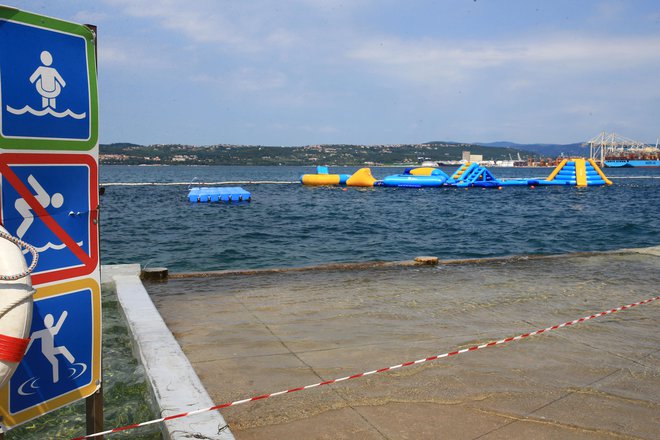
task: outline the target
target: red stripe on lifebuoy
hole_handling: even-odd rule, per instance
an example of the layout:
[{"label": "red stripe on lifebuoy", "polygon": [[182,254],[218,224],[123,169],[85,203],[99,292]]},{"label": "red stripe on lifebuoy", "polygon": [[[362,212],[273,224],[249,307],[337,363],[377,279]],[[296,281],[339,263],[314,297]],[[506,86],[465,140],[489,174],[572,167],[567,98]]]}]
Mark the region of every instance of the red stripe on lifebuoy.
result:
[{"label": "red stripe on lifebuoy", "polygon": [[18,338],[6,335],[0,334],[0,361],[19,362],[21,361],[25,353],[28,344],[30,340],[29,338]]}]

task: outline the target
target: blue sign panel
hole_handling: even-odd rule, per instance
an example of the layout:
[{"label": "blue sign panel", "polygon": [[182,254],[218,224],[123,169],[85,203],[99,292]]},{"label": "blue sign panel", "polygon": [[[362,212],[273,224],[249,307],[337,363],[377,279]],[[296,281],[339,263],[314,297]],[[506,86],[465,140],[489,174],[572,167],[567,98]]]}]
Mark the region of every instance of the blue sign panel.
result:
[{"label": "blue sign panel", "polygon": [[93,302],[92,289],[84,289],[65,294],[54,296],[35,301],[30,337],[31,341],[24,358],[9,382],[9,412],[17,413],[72,391],[89,385],[93,380],[94,343]]},{"label": "blue sign panel", "polygon": [[35,285],[93,273],[98,264],[98,225],[96,220],[98,203],[97,182],[97,167],[94,160],[83,154],[9,154],[0,154],[0,221],[9,232],[36,247],[39,253],[39,261],[32,275],[32,281]]},{"label": "blue sign panel", "polygon": [[[22,183],[17,189],[7,182],[7,172],[2,175],[1,199],[3,204],[0,210],[2,223],[9,232],[36,247],[39,253],[39,259],[34,276],[44,272],[49,272],[82,266],[86,263],[87,258],[80,259],[80,250],[87,256],[91,255],[92,237],[90,230],[90,180],[90,170],[87,164],[50,166],[34,165],[10,166],[10,171]],[[65,232],[67,236],[59,236],[50,228],[45,219],[52,220]],[[35,207],[44,209],[48,216],[40,216]],[[26,198],[25,189],[30,193]],[[22,188],[23,194],[18,192]]]},{"label": "blue sign panel", "polygon": [[0,131],[4,138],[87,140],[91,138],[91,104],[86,40],[81,36],[0,19],[0,54],[1,116]]}]

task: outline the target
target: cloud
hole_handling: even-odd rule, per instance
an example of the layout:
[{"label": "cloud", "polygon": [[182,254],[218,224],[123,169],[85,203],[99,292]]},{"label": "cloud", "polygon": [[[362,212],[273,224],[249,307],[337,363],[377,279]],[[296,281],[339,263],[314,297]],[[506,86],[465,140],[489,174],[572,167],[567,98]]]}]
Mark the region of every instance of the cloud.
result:
[{"label": "cloud", "polygon": [[273,7],[273,3],[265,2],[237,2],[229,5],[206,0],[197,1],[193,5],[187,2],[168,0],[153,2],[149,0],[104,0],[109,4],[119,9],[122,14],[135,18],[152,19],[162,28],[184,36],[190,41],[196,43],[218,45],[220,49],[244,52],[260,52],[270,47],[289,46],[299,41],[299,37],[287,27],[287,22],[279,26],[275,17],[271,17],[268,13]]},{"label": "cloud", "polygon": [[623,37],[582,37],[578,35],[568,36],[550,39],[543,41],[534,42],[525,49],[524,57],[517,60],[545,63],[569,63],[574,66],[579,65],[589,69],[614,68],[622,66],[635,67],[658,65],[660,60],[660,37],[656,36],[648,37],[641,36]]},{"label": "cloud", "polygon": [[196,82],[214,86],[217,88],[221,88],[225,91],[242,92],[258,92],[281,89],[287,84],[287,77],[283,72],[272,70],[263,71],[252,68],[244,67],[222,75],[214,75],[207,73],[196,74],[191,77],[191,80]]},{"label": "cloud", "polygon": [[216,8],[212,2],[204,1],[197,2],[193,5],[187,2],[167,0],[156,2],[145,0],[104,0],[109,4],[117,8],[125,15],[136,18],[153,19],[164,29],[177,32],[196,42],[217,43],[246,47],[250,45],[245,40],[240,29],[222,15],[217,12]]},{"label": "cloud", "polygon": [[625,3],[616,2],[618,3],[610,2],[602,2],[596,5],[594,17],[589,20],[593,23],[599,23],[603,25],[613,23],[617,23],[622,15],[626,12],[626,7]]},{"label": "cloud", "polygon": [[304,132],[308,133],[333,134],[341,132],[342,131],[335,126],[326,124],[310,125],[312,124],[292,124],[278,122],[274,122],[266,124],[267,128],[274,130],[281,131],[293,131]]},{"label": "cloud", "polygon": [[103,22],[109,18],[108,14],[103,12],[93,11],[79,11],[74,15],[73,20],[76,22],[90,24],[97,24]]},{"label": "cloud", "polygon": [[437,40],[407,41],[395,39],[366,42],[348,54],[351,58],[384,64],[394,65],[441,62],[466,68],[480,68],[514,62],[537,62],[548,63],[580,61],[581,64],[596,65],[605,62],[610,65],[623,62],[641,65],[651,62],[659,63],[660,37],[606,37],[602,38],[571,36],[563,36],[554,38],[520,41],[503,41],[498,44],[479,42],[461,42]]},{"label": "cloud", "polygon": [[511,77],[521,84],[529,84],[529,79],[520,78],[531,71],[559,73],[563,76],[588,72],[611,72],[620,69],[660,67],[660,37],[589,37],[565,34],[560,36],[493,42],[488,41],[412,40],[395,39],[391,38],[365,41],[347,53],[347,57],[370,66],[373,71],[395,76],[413,82],[433,83],[440,79],[459,82],[471,80],[475,74],[491,72],[495,69],[507,69]]},{"label": "cloud", "polygon": [[127,41],[120,39],[106,38],[98,47],[98,52],[99,64],[104,68],[113,68],[126,69],[132,72],[150,72],[157,71],[161,72],[173,66],[173,62],[157,53],[153,52],[150,48],[142,45],[136,41]]}]

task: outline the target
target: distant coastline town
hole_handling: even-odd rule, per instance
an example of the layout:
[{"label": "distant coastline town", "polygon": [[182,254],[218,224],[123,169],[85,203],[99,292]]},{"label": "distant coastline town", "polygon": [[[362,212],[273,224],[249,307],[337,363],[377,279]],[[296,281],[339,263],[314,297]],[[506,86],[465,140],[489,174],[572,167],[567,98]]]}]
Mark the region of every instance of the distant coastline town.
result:
[{"label": "distant coastline town", "polygon": [[212,145],[208,146],[199,146],[175,144],[161,144],[145,146],[127,143],[101,144],[100,149],[100,163],[108,165],[226,165],[263,166],[303,166],[314,165],[361,166],[416,165],[426,163],[454,165],[466,160],[496,166],[553,166],[559,156],[588,156],[589,148],[580,143],[561,145],[539,144],[523,145],[506,142],[479,144],[447,142],[430,142],[418,144],[361,145],[335,144],[331,145],[283,146]]}]

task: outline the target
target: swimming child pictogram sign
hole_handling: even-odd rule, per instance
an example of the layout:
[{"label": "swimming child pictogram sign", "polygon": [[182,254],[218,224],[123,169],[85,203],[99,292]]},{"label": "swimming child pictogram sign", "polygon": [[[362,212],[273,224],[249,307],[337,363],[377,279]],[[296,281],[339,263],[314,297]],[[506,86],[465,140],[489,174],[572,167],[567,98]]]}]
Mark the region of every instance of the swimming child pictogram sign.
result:
[{"label": "swimming child pictogram sign", "polygon": [[74,119],[81,119],[86,116],[86,112],[78,114],[69,109],[59,112],[55,111],[57,106],[56,99],[62,91],[62,88],[66,86],[66,82],[55,68],[50,67],[53,61],[52,55],[47,51],[41,51],[40,59],[43,64],[36,69],[29,79],[30,83],[35,83],[37,93],[42,97],[41,103],[43,110],[37,110],[27,105],[19,109],[7,105],[7,111],[15,115],[22,115],[27,113],[39,117],[50,115],[56,118],[63,118],[70,117]]},{"label": "swimming child pictogram sign", "polygon": [[55,68],[51,67],[53,60],[52,56],[49,51],[41,51],[40,59],[43,65],[37,68],[30,78],[30,82],[35,84],[38,92],[42,97],[42,108],[50,107],[56,109],[56,99],[61,92],[62,87],[66,87],[66,83],[59,73]]},{"label": "swimming child pictogram sign", "polygon": [[34,24],[27,25],[2,16],[0,10],[0,148],[13,149],[36,149],[38,143],[40,149],[88,150],[96,146],[98,129],[95,57],[92,32],[83,26],[67,27],[67,31],[49,29],[43,25],[48,20],[40,20]]}]

